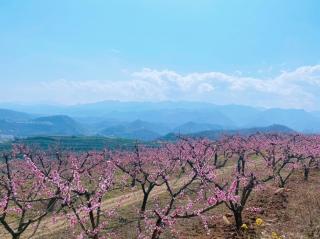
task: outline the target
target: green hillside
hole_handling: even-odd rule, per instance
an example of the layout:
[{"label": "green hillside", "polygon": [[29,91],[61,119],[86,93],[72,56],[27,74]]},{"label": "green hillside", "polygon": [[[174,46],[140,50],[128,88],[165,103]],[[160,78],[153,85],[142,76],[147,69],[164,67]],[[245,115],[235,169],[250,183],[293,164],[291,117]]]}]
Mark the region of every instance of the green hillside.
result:
[{"label": "green hillside", "polygon": [[128,149],[133,147],[137,141],[135,140],[124,139],[116,138],[110,138],[94,136],[50,136],[48,137],[32,137],[21,139],[17,139],[13,141],[0,144],[0,150],[5,150],[10,148],[12,144],[26,144],[24,145],[39,147],[43,149],[49,149],[47,148],[57,147],[61,149],[67,150],[78,151],[101,150],[105,148],[114,149]]}]

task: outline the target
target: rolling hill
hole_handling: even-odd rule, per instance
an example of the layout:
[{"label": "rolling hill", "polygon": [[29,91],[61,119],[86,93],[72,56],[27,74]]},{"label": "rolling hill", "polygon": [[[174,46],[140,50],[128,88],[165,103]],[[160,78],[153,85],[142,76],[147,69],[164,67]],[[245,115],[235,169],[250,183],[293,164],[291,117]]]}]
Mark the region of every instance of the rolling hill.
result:
[{"label": "rolling hill", "polygon": [[310,133],[308,132],[320,132],[320,119],[312,114],[303,110],[291,109],[269,109],[259,113],[256,118],[247,124],[247,127],[264,127],[273,124],[279,124],[284,125],[298,131]]},{"label": "rolling hill", "polygon": [[163,134],[169,132],[169,130],[165,125],[161,124],[152,123],[139,120],[136,120],[136,121],[125,123],[107,128],[101,131],[100,134],[109,137],[116,137],[120,138],[137,139],[147,141],[153,140],[159,137]]},{"label": "rolling hill", "polygon": [[173,129],[172,132],[174,133],[189,134],[203,131],[210,130],[222,130],[223,128],[222,126],[214,124],[204,123],[187,122],[187,123],[181,125]]},{"label": "rolling hill", "polygon": [[32,115],[25,113],[12,110],[4,109],[0,109],[0,120],[11,122],[22,122],[27,121],[31,119],[32,119]]},{"label": "rolling hill", "polygon": [[158,140],[163,141],[172,141],[176,140],[181,136],[189,137],[194,138],[207,138],[215,140],[224,135],[248,135],[256,133],[294,133],[295,131],[285,126],[281,125],[269,125],[271,126],[263,127],[245,128],[241,129],[231,130],[211,130],[203,131],[195,133],[185,134],[170,133],[165,136],[158,139]]},{"label": "rolling hill", "polygon": [[79,124],[74,120],[70,117],[61,115],[44,117],[34,118],[30,117],[26,114],[20,113],[21,114],[15,113],[14,114],[10,113],[5,116],[6,117],[0,116],[0,135],[11,135],[21,137],[31,136],[50,135],[78,135],[82,134],[83,130]]}]

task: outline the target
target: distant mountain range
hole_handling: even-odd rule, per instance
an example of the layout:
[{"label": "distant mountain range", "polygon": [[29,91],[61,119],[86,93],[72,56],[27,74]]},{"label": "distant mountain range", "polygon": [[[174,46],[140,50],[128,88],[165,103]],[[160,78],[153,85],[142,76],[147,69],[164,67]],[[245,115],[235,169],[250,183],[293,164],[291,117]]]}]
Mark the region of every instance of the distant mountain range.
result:
[{"label": "distant mountain range", "polygon": [[177,139],[182,136],[185,137],[201,138],[216,139],[226,135],[248,135],[256,133],[294,133],[295,131],[285,126],[281,125],[275,125],[277,124],[269,126],[263,127],[243,128],[244,129],[226,130],[220,129],[214,130],[210,130],[187,134],[170,133],[160,138],[158,138],[158,140],[167,141],[172,141]]},{"label": "distant mountain range", "polygon": [[224,127],[220,125],[215,124],[203,123],[197,123],[190,121],[189,121],[177,127],[172,130],[173,133],[184,134],[190,134],[204,131],[217,130],[223,130]]},{"label": "distant mountain range", "polygon": [[8,110],[4,110],[0,109],[0,135],[8,135],[26,137],[24,136],[55,135],[59,135],[63,136],[72,135],[81,135],[84,131],[79,123],[78,123],[70,117],[62,115],[49,116],[45,117],[32,117],[31,115],[23,113]]},{"label": "distant mountain range", "polygon": [[207,137],[214,137],[222,132],[248,132],[269,130],[282,131],[291,130],[310,133],[320,132],[320,112],[309,112],[297,109],[268,109],[237,105],[216,105],[208,103],[192,102],[161,102],[157,103],[147,102],[128,102],[107,101],[90,104],[67,106],[27,105],[0,104],[0,126],[0,135],[7,135],[20,137],[56,135],[57,136],[98,135],[110,137],[146,140],[153,140],[177,134],[190,135],[207,135]]},{"label": "distant mountain range", "polygon": [[119,124],[119,125],[109,127],[104,129],[105,130],[100,131],[100,134],[104,136],[122,138],[134,139],[147,140],[145,141],[153,140],[157,138],[166,133],[170,132],[170,128],[163,124],[157,123],[159,124],[153,123],[151,123],[139,120],[137,120],[132,122]]}]

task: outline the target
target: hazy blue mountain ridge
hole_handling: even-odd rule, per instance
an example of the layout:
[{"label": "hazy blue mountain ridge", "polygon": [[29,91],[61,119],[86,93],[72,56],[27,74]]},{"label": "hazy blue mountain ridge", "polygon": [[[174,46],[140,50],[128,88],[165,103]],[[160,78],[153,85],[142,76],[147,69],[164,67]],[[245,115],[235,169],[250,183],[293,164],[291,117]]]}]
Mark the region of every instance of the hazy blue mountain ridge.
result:
[{"label": "hazy blue mountain ridge", "polygon": [[79,135],[83,134],[84,130],[82,129],[81,125],[74,120],[70,117],[57,115],[58,116],[52,116],[36,118],[32,118],[23,120],[19,120],[15,121],[13,118],[9,120],[10,119],[2,120],[0,118],[0,134],[7,135],[19,136],[23,137],[28,136],[51,135]]},{"label": "hazy blue mountain ridge", "polygon": [[271,126],[261,127],[245,128],[241,129],[225,130],[227,129],[208,130],[195,133],[186,134],[176,133],[170,133],[158,139],[158,140],[162,141],[168,141],[166,140],[173,141],[179,139],[179,137],[185,137],[200,138],[217,139],[225,135],[248,135],[258,133],[294,133],[295,131],[285,126],[281,125],[269,125]]},{"label": "hazy blue mountain ridge", "polygon": [[129,123],[124,123],[104,129],[99,134],[110,137],[116,137],[132,139],[147,140],[153,140],[157,138],[166,133],[170,132],[170,130],[166,125],[147,122],[141,120],[137,120]]},{"label": "hazy blue mountain ridge", "polygon": [[304,132],[320,132],[320,119],[311,113],[304,111],[306,110],[288,109],[269,109],[259,113],[255,119],[246,125],[248,127],[260,127],[267,126],[273,124],[278,124],[285,125],[293,129]]},{"label": "hazy blue mountain ridge", "polygon": [[[10,105],[11,109],[0,109],[0,135],[27,136],[50,135],[102,135],[110,137],[118,137],[134,139],[150,140],[167,135],[171,132],[185,134],[190,134],[207,131],[226,130],[235,130],[266,127],[272,125],[280,125],[288,127],[296,131],[311,133],[314,132],[320,132],[320,111],[308,112],[304,110],[292,109],[278,109],[274,108],[268,109],[247,106],[235,105],[216,105],[208,103],[194,102],[162,102],[158,103],[148,102],[131,102],[105,101],[96,103],[71,106],[40,106]],[[13,110],[18,108],[31,110],[22,112]]]}]

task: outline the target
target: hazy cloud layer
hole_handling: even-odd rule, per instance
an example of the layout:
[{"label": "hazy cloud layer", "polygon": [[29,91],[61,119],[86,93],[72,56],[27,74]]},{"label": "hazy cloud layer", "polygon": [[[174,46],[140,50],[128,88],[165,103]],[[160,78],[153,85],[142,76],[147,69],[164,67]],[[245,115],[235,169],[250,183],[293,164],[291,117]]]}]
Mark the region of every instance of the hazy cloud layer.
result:
[{"label": "hazy cloud layer", "polygon": [[228,104],[232,103],[241,104],[270,107],[288,107],[312,109],[320,109],[320,65],[304,66],[288,72],[283,72],[271,78],[260,78],[244,76],[240,74],[233,75],[220,72],[212,72],[181,74],[177,72],[168,70],[158,70],[146,68],[138,72],[132,73],[129,80],[111,81],[113,80],[97,81],[90,80],[84,81],[72,81],[64,79],[54,81],[15,86],[4,86],[4,91],[0,97],[0,101],[51,102],[68,104],[92,102],[104,100],[145,101],[180,100],[193,100],[211,102],[218,104]]}]

